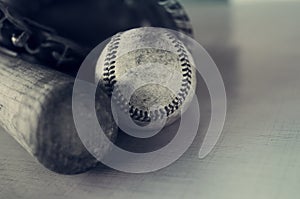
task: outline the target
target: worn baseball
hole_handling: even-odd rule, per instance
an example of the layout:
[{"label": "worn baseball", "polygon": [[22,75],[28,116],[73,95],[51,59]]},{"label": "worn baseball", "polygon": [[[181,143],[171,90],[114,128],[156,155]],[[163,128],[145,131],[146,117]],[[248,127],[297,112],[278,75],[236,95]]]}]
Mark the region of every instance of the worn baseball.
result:
[{"label": "worn baseball", "polygon": [[[129,30],[125,32],[119,33],[113,36],[102,52],[97,62],[96,71],[96,80],[106,91],[111,97],[119,112],[123,116],[118,118],[119,122],[122,122],[131,127],[139,126],[145,128],[153,129],[172,124],[187,109],[195,93],[196,81],[196,73],[194,61],[188,49],[179,38],[177,34],[170,30],[161,28],[146,27]],[[130,120],[126,120],[126,114]]]}]

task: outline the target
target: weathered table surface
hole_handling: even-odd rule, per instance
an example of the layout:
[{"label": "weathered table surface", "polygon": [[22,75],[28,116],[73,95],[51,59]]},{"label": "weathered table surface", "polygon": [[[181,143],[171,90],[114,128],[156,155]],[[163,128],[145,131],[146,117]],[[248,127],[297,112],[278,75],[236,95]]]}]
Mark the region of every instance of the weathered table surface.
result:
[{"label": "weathered table surface", "polygon": [[103,171],[98,169],[76,176],[64,176],[53,173],[45,169],[34,161],[8,134],[0,130],[0,198],[7,199],[23,198],[27,199],[38,198],[85,199],[108,198],[172,198],[239,199],[296,198],[300,193],[300,65],[300,49],[299,3],[264,3],[266,4],[220,5],[214,5],[186,4],[196,30],[197,39],[205,46],[215,60],[223,74],[228,94],[228,114],[223,134],[216,147],[211,154],[202,160],[197,158],[198,145],[196,141],[188,152],[175,163],[168,167],[157,172],[146,174],[128,174],[110,170]]}]

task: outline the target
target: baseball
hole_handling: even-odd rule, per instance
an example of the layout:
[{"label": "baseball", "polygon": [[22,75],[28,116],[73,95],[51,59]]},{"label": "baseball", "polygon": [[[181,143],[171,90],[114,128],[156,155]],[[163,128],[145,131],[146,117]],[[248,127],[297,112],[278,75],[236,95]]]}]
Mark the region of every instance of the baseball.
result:
[{"label": "baseball", "polygon": [[[152,129],[159,128],[163,125],[169,125],[176,121],[188,107],[195,93],[196,83],[196,71],[194,61],[188,49],[174,32],[167,29],[148,27],[143,27],[116,34],[111,39],[102,52],[97,62],[96,69],[96,81],[105,89],[120,112],[129,116],[131,122],[140,127]],[[129,120],[123,120],[123,118],[119,118],[120,121],[132,126]]]}]

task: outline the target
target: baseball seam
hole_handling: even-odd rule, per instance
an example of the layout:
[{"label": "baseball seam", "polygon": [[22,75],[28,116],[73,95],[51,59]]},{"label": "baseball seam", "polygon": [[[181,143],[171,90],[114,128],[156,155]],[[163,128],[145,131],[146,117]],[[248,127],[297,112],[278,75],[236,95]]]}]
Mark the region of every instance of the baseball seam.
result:
[{"label": "baseball seam", "polygon": [[105,59],[104,62],[104,74],[103,72],[104,80],[104,86],[108,94],[111,96],[112,93],[114,89],[114,85],[115,85],[117,81],[116,82],[115,68],[117,49],[119,48],[120,40],[122,33],[118,33],[118,34],[114,36],[111,40],[107,50],[107,54]]},{"label": "baseball seam", "polygon": [[[104,85],[107,93],[111,96],[114,91],[114,96],[112,98],[114,101],[123,111],[128,112],[133,119],[141,122],[149,122],[152,120],[163,119],[164,116],[169,116],[179,109],[183,102],[186,98],[191,87],[192,81],[192,74],[191,65],[188,56],[187,52],[184,47],[181,41],[178,40],[172,33],[166,32],[165,34],[168,39],[170,39],[178,53],[178,59],[181,63],[182,77],[182,83],[180,91],[170,104],[167,105],[163,108],[157,109],[159,110],[149,111],[141,110],[133,105],[127,102],[120,91],[115,84],[117,83],[115,71],[116,56],[117,50],[119,46],[122,33],[120,33],[114,37],[112,39],[108,47],[104,65]],[[127,108],[129,104],[129,109]]]}]

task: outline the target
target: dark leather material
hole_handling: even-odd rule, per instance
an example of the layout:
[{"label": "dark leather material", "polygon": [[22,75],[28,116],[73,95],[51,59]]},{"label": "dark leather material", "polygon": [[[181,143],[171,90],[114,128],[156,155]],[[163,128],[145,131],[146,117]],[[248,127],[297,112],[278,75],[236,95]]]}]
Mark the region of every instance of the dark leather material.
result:
[{"label": "dark leather material", "polygon": [[[44,65],[55,67],[59,70],[72,75],[76,74],[79,66],[88,52],[104,40],[119,32],[138,27],[145,26],[163,27],[180,31],[190,35],[192,34],[192,29],[188,18],[182,7],[177,1],[171,0],[148,0],[146,1],[134,0],[45,0],[0,0],[0,2],[5,3],[11,11],[15,11],[20,16],[29,19],[34,22],[53,30],[49,35],[57,35],[67,40],[57,39],[53,39],[58,43],[62,42],[64,44],[57,47],[51,53],[51,49],[44,50],[46,55],[42,53],[35,55],[30,54]],[[70,59],[63,57],[64,51],[66,51],[68,40],[73,42],[77,45],[71,45],[71,51],[68,51]],[[54,58],[48,55],[49,53],[58,55]],[[39,37],[39,30],[33,37]],[[81,49],[74,46],[78,45]]]}]

